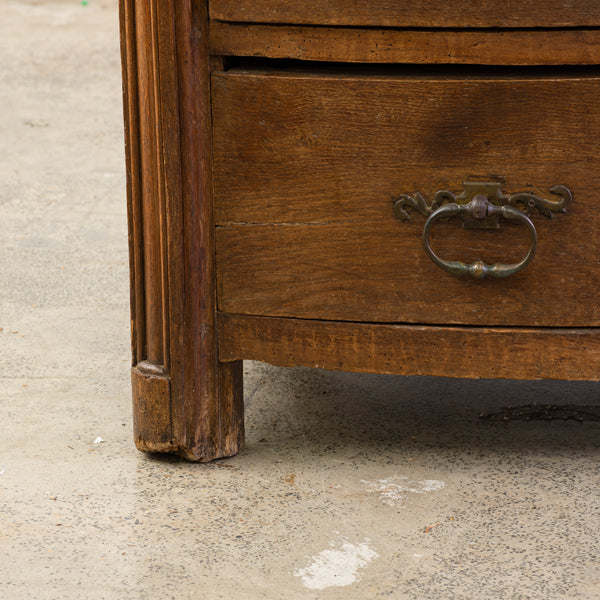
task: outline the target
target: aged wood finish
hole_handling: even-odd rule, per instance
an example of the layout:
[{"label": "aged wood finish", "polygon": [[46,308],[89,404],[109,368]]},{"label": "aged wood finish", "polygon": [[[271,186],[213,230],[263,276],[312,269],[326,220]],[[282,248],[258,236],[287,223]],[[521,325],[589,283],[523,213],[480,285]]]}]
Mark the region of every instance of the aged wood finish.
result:
[{"label": "aged wood finish", "polygon": [[457,27],[496,27],[515,28],[600,26],[600,6],[596,0],[576,0],[569,2],[562,0],[457,0],[451,2],[444,0],[326,0],[210,0],[210,18],[218,20],[243,22],[390,27],[438,27],[442,28]]},{"label": "aged wood finish", "polygon": [[[600,326],[598,259],[580,239],[594,239],[600,226],[600,190],[597,184],[600,140],[600,78],[419,78],[409,77],[234,73],[213,75],[215,178],[218,229],[217,248],[219,309],[223,312],[329,320],[513,326]],[[566,214],[550,219],[536,213],[533,217],[538,234],[538,252],[530,266],[506,280],[478,282],[455,278],[436,267],[423,251],[421,239],[425,218],[414,211],[411,221],[399,222],[392,212],[392,201],[402,193],[420,192],[429,200],[439,188],[462,192],[462,181],[505,180],[505,192],[531,191],[549,197],[549,188],[558,183],[571,186],[575,197]],[[434,226],[431,239],[442,257],[451,260],[515,263],[525,256],[530,240],[526,228],[507,224],[494,231],[464,231],[456,221]]]},{"label": "aged wood finish", "polygon": [[[505,0],[414,0],[120,0],[131,280],[133,405],[136,446],[145,451],[174,452],[202,462],[237,453],[244,439],[241,359],[366,372],[472,377],[598,379],[600,364],[600,260],[597,255],[600,209],[599,166],[600,158],[600,3],[590,0]],[[421,240],[425,217],[413,210],[411,221],[399,221],[392,208],[399,195],[421,193],[428,202],[440,188],[459,194],[466,180],[501,182],[503,193],[529,192],[545,198],[556,183],[570,187],[574,197],[566,212],[551,219],[534,214],[538,251],[531,265],[505,280],[478,281],[454,278],[426,257]],[[430,238],[434,251],[446,260],[517,263],[528,250],[530,239],[523,227],[504,225],[497,231],[466,231],[450,221],[434,225]]]},{"label": "aged wood finish", "polygon": [[426,63],[497,65],[570,65],[598,64],[600,60],[600,29],[550,31],[546,30],[452,30],[448,31],[314,27],[301,27],[220,22],[215,20],[210,26],[211,51],[220,55],[295,59],[317,61],[372,63]]},{"label": "aged wood finish", "polygon": [[559,328],[533,329],[442,327],[335,322],[257,317],[219,313],[220,353],[221,360],[233,360],[242,357],[288,367],[300,365],[327,369],[359,372],[483,378],[598,380],[600,371],[600,330]]},{"label": "aged wood finish", "polygon": [[177,452],[190,459],[203,461],[237,453],[243,439],[243,418],[240,363],[218,363],[217,350],[214,277],[214,241],[212,211],[207,23],[204,4],[188,0],[121,0],[120,8],[123,67],[125,86],[125,109],[130,239],[133,340],[133,394],[136,443],[141,450]]}]

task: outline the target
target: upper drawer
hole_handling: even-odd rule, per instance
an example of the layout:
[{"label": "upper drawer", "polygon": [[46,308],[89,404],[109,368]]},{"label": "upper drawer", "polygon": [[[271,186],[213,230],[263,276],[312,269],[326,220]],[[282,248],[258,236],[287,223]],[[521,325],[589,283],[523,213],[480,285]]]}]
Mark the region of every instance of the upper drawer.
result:
[{"label": "upper drawer", "polygon": [[210,0],[210,15],[212,19],[241,22],[328,25],[344,26],[478,28],[497,27],[508,28],[600,26],[600,2],[595,0],[455,0],[450,2],[446,0],[321,0],[217,0]]}]

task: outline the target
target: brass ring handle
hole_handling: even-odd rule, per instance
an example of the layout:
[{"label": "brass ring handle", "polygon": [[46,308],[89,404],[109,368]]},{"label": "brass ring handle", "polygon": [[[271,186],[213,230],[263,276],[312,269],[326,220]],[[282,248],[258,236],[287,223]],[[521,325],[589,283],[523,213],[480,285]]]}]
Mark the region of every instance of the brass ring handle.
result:
[{"label": "brass ring handle", "polygon": [[[476,195],[469,203],[463,205],[452,203],[444,205],[436,210],[430,215],[425,224],[422,238],[425,251],[435,264],[446,271],[456,276],[461,276],[467,273],[474,278],[481,279],[487,276],[495,278],[503,278],[514,274],[521,270],[530,263],[535,254],[537,246],[537,235],[535,227],[527,215],[514,207],[507,205],[500,206],[490,203],[487,197],[483,195]],[[460,214],[465,214],[480,221],[492,215],[498,215],[506,219],[524,224],[528,228],[531,239],[531,245],[526,255],[520,262],[512,264],[504,264],[500,263],[489,265],[480,260],[468,264],[458,261],[444,261],[435,254],[430,246],[429,239],[430,230],[434,223],[443,218],[451,218]]]}]

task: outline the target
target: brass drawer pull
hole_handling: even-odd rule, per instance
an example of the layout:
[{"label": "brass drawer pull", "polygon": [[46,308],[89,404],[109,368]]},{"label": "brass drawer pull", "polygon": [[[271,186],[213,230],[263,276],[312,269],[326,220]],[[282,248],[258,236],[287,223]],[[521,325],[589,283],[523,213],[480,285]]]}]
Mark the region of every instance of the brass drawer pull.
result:
[{"label": "brass drawer pull", "polygon": [[[572,192],[564,185],[556,185],[549,189],[551,193],[561,197],[558,201],[547,200],[530,193],[518,193],[508,197],[502,194],[499,182],[463,182],[464,191],[460,196],[446,190],[441,190],[436,193],[433,201],[430,206],[418,192],[413,196],[403,194],[394,203],[394,213],[399,220],[411,220],[406,208],[411,208],[428,217],[424,227],[422,238],[424,248],[427,254],[436,265],[455,276],[469,275],[479,279],[486,277],[501,278],[507,277],[518,272],[530,263],[535,254],[537,246],[537,232],[529,216],[535,210],[550,218],[557,212],[566,212],[566,206],[572,201]],[[430,230],[436,221],[458,216],[462,219],[464,228],[479,229],[498,229],[502,218],[507,220],[524,224],[530,233],[531,244],[525,257],[519,263],[489,265],[480,260],[468,264],[458,261],[444,261],[435,254],[429,242]],[[517,204],[524,209],[516,208]]]},{"label": "brass drawer pull", "polygon": [[[534,257],[537,246],[537,235],[536,230],[532,222],[526,214],[510,206],[497,206],[490,203],[485,195],[477,195],[467,205],[460,205],[455,203],[447,204],[434,211],[425,223],[422,239],[425,251],[434,263],[446,271],[457,276],[461,276],[467,273],[474,278],[480,279],[488,276],[496,278],[508,277],[524,268]],[[479,259],[470,264],[458,261],[445,261],[439,258],[433,251],[429,243],[429,233],[434,223],[440,219],[453,217],[461,214],[465,214],[476,219],[481,220],[491,216],[498,215],[508,220],[517,221],[526,225],[529,231],[531,239],[531,244],[526,256],[520,262],[513,264],[498,264],[488,265]]]}]

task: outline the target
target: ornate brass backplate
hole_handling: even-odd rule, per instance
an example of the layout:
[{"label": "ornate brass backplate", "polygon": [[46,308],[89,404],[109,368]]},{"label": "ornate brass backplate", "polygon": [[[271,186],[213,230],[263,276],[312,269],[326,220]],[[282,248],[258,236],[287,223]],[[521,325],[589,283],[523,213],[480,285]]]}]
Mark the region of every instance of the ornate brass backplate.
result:
[{"label": "ornate brass backplate", "polygon": [[[516,207],[526,214],[530,215],[536,210],[543,215],[550,218],[557,212],[564,213],[573,196],[570,190],[566,186],[556,185],[550,188],[550,193],[561,198],[556,201],[541,198],[531,193],[521,192],[508,196],[504,195],[501,191],[501,184],[497,182],[463,182],[463,193],[458,195],[446,190],[437,191],[432,202],[428,204],[419,192],[413,195],[403,194],[394,202],[394,213],[399,220],[408,220],[412,219],[405,208],[412,208],[425,216],[429,216],[442,205],[446,203],[455,203],[461,205],[467,205],[477,195],[484,195],[491,204],[498,206],[507,205]],[[469,219],[463,214],[464,227],[489,228],[498,229],[500,216],[496,215],[492,218],[476,219]]]},{"label": "ornate brass backplate", "polygon": [[[483,278],[489,276],[499,278],[511,275],[521,270],[532,260],[537,248],[537,234],[530,217],[535,210],[547,217],[552,218],[555,213],[564,213],[573,196],[571,191],[565,185],[554,185],[549,192],[561,198],[555,201],[542,198],[531,193],[522,192],[507,196],[502,193],[500,182],[463,182],[463,193],[458,195],[446,190],[437,191],[432,202],[428,204],[418,191],[414,196],[403,194],[394,203],[394,212],[397,218],[404,221],[412,219],[406,209],[411,208],[428,217],[424,227],[422,239],[425,251],[434,263],[449,273],[459,276],[466,273],[476,278]],[[499,229],[501,219],[520,223],[526,226],[530,234],[531,244],[527,254],[519,263],[488,265],[479,260],[469,265],[459,261],[445,261],[438,257],[431,248],[429,241],[429,234],[434,222],[458,216],[463,222],[463,228],[492,229]]]}]

